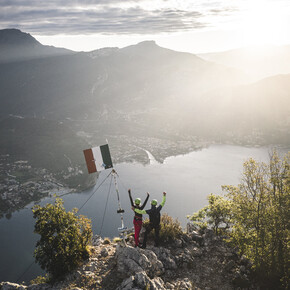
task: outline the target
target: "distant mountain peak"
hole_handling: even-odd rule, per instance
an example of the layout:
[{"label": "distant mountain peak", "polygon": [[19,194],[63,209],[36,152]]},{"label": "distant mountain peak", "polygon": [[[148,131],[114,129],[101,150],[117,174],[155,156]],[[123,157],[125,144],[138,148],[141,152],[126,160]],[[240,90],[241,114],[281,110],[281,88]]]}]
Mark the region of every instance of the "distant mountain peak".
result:
[{"label": "distant mountain peak", "polygon": [[0,30],[0,63],[6,62],[11,62],[27,60],[35,59],[40,58],[57,55],[62,55],[74,53],[71,51],[66,49],[43,45],[39,42],[32,36],[28,33],[25,33],[18,29],[12,28],[10,29],[6,29]]},{"label": "distant mountain peak", "polygon": [[25,33],[18,29],[12,28],[10,29],[6,29],[0,30],[0,45],[3,46],[30,45],[34,46],[35,45],[41,45],[37,40],[28,33]]},{"label": "distant mountain peak", "polygon": [[157,46],[156,42],[153,40],[146,40],[148,41],[143,41],[137,44],[139,46],[146,46],[150,47]]},{"label": "distant mountain peak", "polygon": [[138,44],[128,46],[121,49],[120,52],[123,53],[128,54],[126,53],[133,54],[137,54],[137,55],[141,54],[156,53],[156,51],[162,52],[167,49],[161,47],[157,45],[155,41],[151,40],[146,40],[148,41],[144,41],[137,43]]}]

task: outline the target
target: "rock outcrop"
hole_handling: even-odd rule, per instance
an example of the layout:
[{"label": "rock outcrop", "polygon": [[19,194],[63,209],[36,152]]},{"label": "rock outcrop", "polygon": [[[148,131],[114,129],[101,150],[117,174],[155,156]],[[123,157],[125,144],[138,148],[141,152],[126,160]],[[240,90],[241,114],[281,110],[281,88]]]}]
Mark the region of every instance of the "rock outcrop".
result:
[{"label": "rock outcrop", "polygon": [[28,286],[15,284],[7,282],[0,283],[0,290],[17,289],[37,290],[50,289],[107,289],[126,290],[133,289],[137,290],[146,289],[167,289],[221,289],[225,290],[236,289],[258,289],[251,279],[251,264],[245,257],[241,257],[224,241],[223,237],[216,236],[212,230],[207,230],[200,232],[188,227],[188,233],[183,235],[166,246],[158,247],[151,246],[149,241],[147,249],[134,248],[131,244],[132,240],[129,240],[126,247],[124,245],[114,243],[104,240],[96,235],[93,239],[92,253],[88,261],[76,271],[67,276],[65,280],[54,285],[42,284]]}]

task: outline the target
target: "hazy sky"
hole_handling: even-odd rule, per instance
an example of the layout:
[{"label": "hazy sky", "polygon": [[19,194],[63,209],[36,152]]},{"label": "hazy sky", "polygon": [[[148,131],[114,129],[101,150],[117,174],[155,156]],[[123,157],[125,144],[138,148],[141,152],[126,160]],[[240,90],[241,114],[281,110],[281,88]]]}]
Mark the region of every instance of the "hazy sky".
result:
[{"label": "hazy sky", "polygon": [[78,51],[82,50],[87,51],[103,47],[112,46],[122,47],[140,42],[144,40],[154,40],[161,46],[181,51],[188,51],[193,53],[225,50],[238,47],[269,44],[279,45],[290,44],[290,0],[137,0],[133,1],[113,0],[49,0],[45,1],[39,0],[0,0],[0,28],[17,28],[32,35],[42,43],[56,46],[69,48]]}]

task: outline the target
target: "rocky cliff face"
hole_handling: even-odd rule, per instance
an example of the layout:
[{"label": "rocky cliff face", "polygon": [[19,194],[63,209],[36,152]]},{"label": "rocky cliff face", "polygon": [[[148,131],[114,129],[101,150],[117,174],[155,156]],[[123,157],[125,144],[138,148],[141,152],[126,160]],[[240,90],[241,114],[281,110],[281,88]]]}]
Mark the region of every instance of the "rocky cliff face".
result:
[{"label": "rocky cliff face", "polygon": [[149,244],[147,249],[142,249],[131,246],[133,240],[128,241],[126,248],[120,244],[113,243],[96,236],[94,237],[91,257],[83,266],[73,273],[67,276],[65,280],[60,283],[54,285],[42,284],[26,286],[4,282],[0,284],[0,290],[15,289],[25,289],[29,290],[44,289],[114,289],[119,290],[140,289],[196,289],[258,289],[251,279],[251,265],[247,259],[239,256],[235,250],[231,248],[224,242],[222,237],[216,237],[210,229],[202,233],[189,228],[188,233],[166,246],[157,248]]}]

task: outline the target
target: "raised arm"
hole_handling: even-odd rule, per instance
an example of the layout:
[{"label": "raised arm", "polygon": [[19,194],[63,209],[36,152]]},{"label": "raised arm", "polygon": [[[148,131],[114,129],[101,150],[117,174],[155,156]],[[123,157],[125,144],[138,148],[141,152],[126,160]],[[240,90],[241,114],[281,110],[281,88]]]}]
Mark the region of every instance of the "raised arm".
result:
[{"label": "raised arm", "polygon": [[131,194],[131,190],[129,188],[128,191],[131,204],[131,206],[135,206],[134,205]]},{"label": "raised arm", "polygon": [[162,201],[160,205],[163,207],[166,201],[166,192],[163,192],[163,197]]},{"label": "raised arm", "polygon": [[140,208],[142,211],[144,208],[145,207],[150,195],[148,191],[147,193],[147,196],[143,204]]}]

